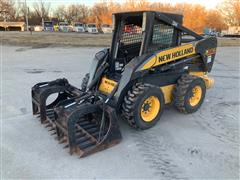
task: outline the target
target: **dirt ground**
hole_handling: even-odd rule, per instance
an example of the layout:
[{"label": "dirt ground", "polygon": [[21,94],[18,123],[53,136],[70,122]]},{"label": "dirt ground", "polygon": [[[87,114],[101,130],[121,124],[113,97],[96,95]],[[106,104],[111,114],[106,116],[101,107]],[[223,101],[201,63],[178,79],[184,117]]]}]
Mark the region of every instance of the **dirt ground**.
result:
[{"label": "dirt ground", "polygon": [[[2,43],[6,45],[25,46],[31,46],[35,48],[44,47],[50,47],[48,46],[57,47],[55,46],[62,47],[68,46],[75,47],[108,47],[110,44],[112,35],[110,34],[97,34],[77,33],[73,33],[51,32],[33,32],[32,35],[28,32],[1,32],[0,38],[0,42],[4,42]],[[240,46],[240,38],[218,38],[218,47],[233,46]]]},{"label": "dirt ground", "polygon": [[123,139],[119,145],[80,160],[77,156],[71,156],[49,133],[31,113],[31,98],[30,90],[33,85],[41,81],[52,80],[65,77],[74,85],[80,87],[82,76],[88,71],[92,57],[100,48],[61,47],[51,48],[39,48],[11,46],[1,46],[2,76],[2,91],[1,95],[2,105],[1,133],[2,137],[1,148],[2,179],[54,179],[67,179],[71,178],[98,179],[116,178],[139,179],[227,179],[239,179],[239,110],[240,104],[239,88],[240,70],[239,66],[240,54],[240,47],[230,47],[218,48],[216,60],[211,75],[215,80],[215,87],[207,91],[205,102],[198,112],[187,115],[181,114],[173,108],[166,109],[157,125],[147,131],[136,131],[128,126],[124,121],[119,121]]}]

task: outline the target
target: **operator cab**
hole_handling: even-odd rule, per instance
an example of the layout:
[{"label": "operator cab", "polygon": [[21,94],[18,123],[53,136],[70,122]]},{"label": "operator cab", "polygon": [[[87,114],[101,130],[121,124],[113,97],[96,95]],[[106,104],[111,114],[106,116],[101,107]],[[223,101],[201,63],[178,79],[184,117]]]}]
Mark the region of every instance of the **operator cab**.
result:
[{"label": "operator cab", "polygon": [[[178,14],[164,13],[152,11],[137,11],[139,12],[117,13],[113,14],[113,35],[111,47],[108,54],[107,61],[109,65],[108,70],[104,75],[100,83],[99,90],[108,94],[109,94],[118,83],[124,73],[130,75],[132,70],[136,67],[141,65],[144,61],[154,55],[154,56],[161,51],[171,48],[179,46],[182,44],[182,38],[183,32],[194,37],[193,41],[197,39],[202,39],[202,37],[182,26],[183,16]],[[104,53],[101,52],[102,56],[104,57]],[[96,58],[99,59],[104,59],[102,58]]]},{"label": "operator cab", "polygon": [[111,49],[111,68],[112,72],[117,72],[121,73],[124,69],[125,65],[129,63],[134,57],[141,56],[145,54],[150,54],[156,51],[165,49],[179,45],[179,30],[175,29],[172,25],[166,23],[159,18],[161,16],[172,18],[176,24],[182,24],[183,15],[164,13],[160,13],[152,11],[138,11],[140,12],[119,13],[113,14],[113,39]]}]

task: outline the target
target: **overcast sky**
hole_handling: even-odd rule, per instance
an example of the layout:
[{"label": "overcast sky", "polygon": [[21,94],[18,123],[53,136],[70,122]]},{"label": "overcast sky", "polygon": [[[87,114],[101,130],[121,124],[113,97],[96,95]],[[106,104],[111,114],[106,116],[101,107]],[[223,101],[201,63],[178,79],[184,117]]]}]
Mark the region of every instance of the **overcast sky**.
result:
[{"label": "overcast sky", "polygon": [[[203,5],[207,8],[215,8],[217,5],[218,4],[222,2],[224,0],[147,0],[150,2],[159,2],[170,3],[172,4],[185,2],[190,3],[199,4]],[[59,5],[66,5],[74,3],[87,4],[85,5],[91,6],[95,4],[93,3],[100,2],[102,1],[100,0],[44,0],[45,2],[49,2],[51,3],[51,7],[54,8],[58,6]],[[32,3],[38,1],[36,0],[26,0],[28,5],[31,6]],[[127,0],[112,0],[119,3],[123,3]],[[24,2],[24,0],[16,0],[14,1],[19,1]]]}]

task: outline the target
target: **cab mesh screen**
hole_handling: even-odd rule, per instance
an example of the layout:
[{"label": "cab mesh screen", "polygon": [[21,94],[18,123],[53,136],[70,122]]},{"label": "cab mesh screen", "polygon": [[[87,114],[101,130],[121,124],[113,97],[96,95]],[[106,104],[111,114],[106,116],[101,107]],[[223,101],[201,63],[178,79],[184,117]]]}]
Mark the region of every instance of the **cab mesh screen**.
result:
[{"label": "cab mesh screen", "polygon": [[123,52],[127,53],[129,58],[131,59],[131,58],[139,55],[142,39],[142,28],[139,26],[132,24],[127,24],[123,26],[122,32],[119,45],[119,49],[122,53],[119,53],[119,57],[123,56],[122,55]]},{"label": "cab mesh screen", "polygon": [[150,44],[148,50],[148,52],[154,52],[152,51],[162,50],[171,47],[173,41],[173,37],[174,29],[173,27],[162,23],[157,23],[159,24],[154,24],[153,28],[153,32]]},{"label": "cab mesh screen", "polygon": [[124,25],[122,32],[122,36],[120,40],[121,43],[125,45],[131,44],[138,43],[142,41],[142,28],[136,25],[132,24],[128,25]]}]

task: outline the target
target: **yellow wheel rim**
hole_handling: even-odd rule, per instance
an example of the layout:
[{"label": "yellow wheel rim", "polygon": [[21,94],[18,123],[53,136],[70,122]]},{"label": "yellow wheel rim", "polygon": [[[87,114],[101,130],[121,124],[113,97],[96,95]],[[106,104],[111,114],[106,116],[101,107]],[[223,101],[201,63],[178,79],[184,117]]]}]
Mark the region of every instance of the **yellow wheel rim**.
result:
[{"label": "yellow wheel rim", "polygon": [[160,102],[158,98],[154,96],[151,96],[146,99],[145,100],[142,105],[141,110],[141,118],[146,122],[150,122],[154,120],[158,114],[158,113],[160,109]]},{"label": "yellow wheel rim", "polygon": [[191,106],[195,106],[200,102],[202,95],[202,88],[199,86],[195,86],[192,90],[192,97],[190,97],[189,102]]}]

